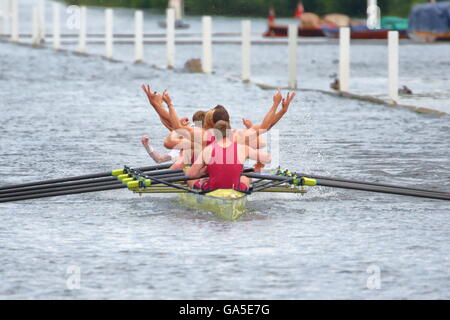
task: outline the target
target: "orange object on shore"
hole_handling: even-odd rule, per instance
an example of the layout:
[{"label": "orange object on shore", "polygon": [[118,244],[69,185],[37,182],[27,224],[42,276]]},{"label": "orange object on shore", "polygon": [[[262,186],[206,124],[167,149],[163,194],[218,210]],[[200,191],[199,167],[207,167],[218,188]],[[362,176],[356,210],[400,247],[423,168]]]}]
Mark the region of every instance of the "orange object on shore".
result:
[{"label": "orange object on shore", "polygon": [[301,1],[299,1],[295,11],[294,17],[298,19],[300,19],[300,18],[304,12],[305,12],[304,7]]},{"label": "orange object on shore", "polygon": [[269,9],[268,24],[270,25],[274,25],[275,23],[275,11],[272,7]]}]

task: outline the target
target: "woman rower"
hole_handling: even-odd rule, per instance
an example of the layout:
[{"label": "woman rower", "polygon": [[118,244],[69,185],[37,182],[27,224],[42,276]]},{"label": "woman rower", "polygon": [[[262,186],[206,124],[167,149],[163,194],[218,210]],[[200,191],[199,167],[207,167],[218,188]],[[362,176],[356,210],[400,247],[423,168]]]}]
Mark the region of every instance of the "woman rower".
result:
[{"label": "woman rower", "polygon": [[230,125],[228,121],[220,120],[214,125],[216,139],[200,153],[193,165],[186,171],[186,175],[191,178],[200,178],[204,173],[208,172],[210,178],[187,181],[190,188],[196,189],[200,189],[206,192],[218,189],[234,189],[240,191],[245,191],[249,189],[251,179],[242,175],[244,163],[248,159],[255,160],[264,163],[270,163],[272,157],[268,153],[254,149],[245,144],[240,144],[233,139]]}]

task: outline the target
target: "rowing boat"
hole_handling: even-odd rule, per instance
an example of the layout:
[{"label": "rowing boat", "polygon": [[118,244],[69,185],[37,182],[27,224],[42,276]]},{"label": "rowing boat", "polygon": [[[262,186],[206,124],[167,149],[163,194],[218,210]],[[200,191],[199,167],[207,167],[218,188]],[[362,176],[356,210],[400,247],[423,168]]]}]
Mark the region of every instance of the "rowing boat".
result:
[{"label": "rowing boat", "polygon": [[219,189],[205,194],[181,193],[178,195],[178,199],[181,205],[185,207],[197,210],[209,211],[217,215],[221,220],[228,221],[237,221],[247,210],[247,195],[238,191],[230,189]]},{"label": "rowing boat", "polygon": [[[244,168],[242,175],[252,179],[253,181],[248,192],[242,192],[226,189],[221,189],[206,193],[198,190],[189,189],[185,183],[192,178],[186,177],[182,169],[170,170],[170,164],[134,169],[126,166],[122,169],[116,169],[111,171],[71,177],[24,183],[14,185],[0,186],[0,203],[85,193],[113,190],[125,188],[135,193],[142,194],[152,194],[163,193],[178,194],[179,203],[186,207],[209,211],[216,214],[220,219],[227,221],[236,221],[247,212],[247,197],[251,194],[264,192],[289,193],[303,194],[307,191],[304,187],[320,186],[401,195],[450,201],[450,192],[380,183],[368,182],[298,173],[279,169],[268,174],[254,173],[252,168]],[[208,178],[206,174],[199,178]]]}]

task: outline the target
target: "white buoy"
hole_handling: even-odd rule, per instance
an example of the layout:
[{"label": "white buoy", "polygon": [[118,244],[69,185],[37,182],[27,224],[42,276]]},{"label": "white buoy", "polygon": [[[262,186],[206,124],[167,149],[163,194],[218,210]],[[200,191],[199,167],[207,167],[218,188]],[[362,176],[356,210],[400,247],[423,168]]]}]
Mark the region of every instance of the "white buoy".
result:
[{"label": "white buoy", "polygon": [[388,82],[389,84],[389,96],[391,103],[397,104],[399,100],[398,92],[399,62],[399,31],[388,31],[388,52],[389,50],[388,66],[389,72],[388,70],[389,78]]},{"label": "white buoy", "polygon": [[242,21],[242,80],[245,81],[250,81],[251,65],[251,21],[249,20],[244,20],[246,21]]},{"label": "white buoy", "polygon": [[294,24],[290,24],[288,28],[288,85],[289,89],[293,89],[293,90],[297,89],[297,45],[298,29],[298,25]]},{"label": "white buoy", "polygon": [[52,4],[53,22],[53,49],[55,50],[59,50],[60,48],[60,4],[55,2]]},{"label": "white buoy", "polygon": [[113,9],[109,8],[105,10],[105,48],[106,52],[105,53],[105,57],[108,59],[112,59],[113,55]]},{"label": "white buoy", "polygon": [[39,7],[37,6],[33,6],[32,9],[32,36],[31,40],[32,46],[39,46],[40,42],[40,26]]},{"label": "white buoy", "polygon": [[339,57],[339,90],[344,92],[348,92],[349,88],[350,63],[350,28],[346,27],[341,27],[339,31],[340,56]]},{"label": "white buoy", "polygon": [[142,62],[143,60],[143,11],[137,10],[139,11],[135,11],[135,62]]},{"label": "white buoy", "polygon": [[19,40],[19,15],[18,0],[10,0],[10,10],[11,30],[11,41],[14,42],[18,42]]},{"label": "white buoy", "polygon": [[167,56],[167,68],[171,69],[174,68],[175,52],[175,11],[173,8],[169,8],[166,12],[166,34]]},{"label": "white buoy", "polygon": [[212,74],[212,18],[209,16],[202,16],[202,47],[203,51],[202,62],[202,68],[204,73],[208,74]]},{"label": "white buoy", "polygon": [[87,23],[86,18],[87,20],[86,13],[86,8],[87,7],[84,6],[80,7],[79,36],[79,50],[78,48],[79,53],[84,54],[86,51],[86,25]]},{"label": "white buoy", "polygon": [[46,34],[46,28],[45,9],[45,0],[38,0],[38,15],[39,33],[40,41],[41,41],[45,40]]}]

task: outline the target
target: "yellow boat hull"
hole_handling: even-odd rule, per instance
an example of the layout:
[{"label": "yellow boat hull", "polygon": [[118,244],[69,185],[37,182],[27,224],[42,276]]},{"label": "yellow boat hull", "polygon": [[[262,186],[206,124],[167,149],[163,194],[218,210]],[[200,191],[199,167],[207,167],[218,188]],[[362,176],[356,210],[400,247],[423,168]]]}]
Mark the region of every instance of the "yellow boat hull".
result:
[{"label": "yellow boat hull", "polygon": [[235,221],[246,212],[247,197],[245,193],[230,189],[219,189],[202,195],[190,193],[179,193],[179,199],[182,205],[192,209],[209,211],[217,215],[221,219],[227,221]]}]

